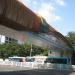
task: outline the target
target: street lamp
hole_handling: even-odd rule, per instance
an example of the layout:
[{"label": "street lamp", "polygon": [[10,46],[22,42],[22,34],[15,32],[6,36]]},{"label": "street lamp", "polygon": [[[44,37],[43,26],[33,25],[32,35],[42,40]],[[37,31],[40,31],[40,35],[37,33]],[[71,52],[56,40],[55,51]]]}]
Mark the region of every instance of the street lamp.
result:
[{"label": "street lamp", "polygon": [[0,45],[1,43],[2,35],[0,35]]},{"label": "street lamp", "polygon": [[32,42],[31,45],[30,54],[30,58],[32,55]]}]

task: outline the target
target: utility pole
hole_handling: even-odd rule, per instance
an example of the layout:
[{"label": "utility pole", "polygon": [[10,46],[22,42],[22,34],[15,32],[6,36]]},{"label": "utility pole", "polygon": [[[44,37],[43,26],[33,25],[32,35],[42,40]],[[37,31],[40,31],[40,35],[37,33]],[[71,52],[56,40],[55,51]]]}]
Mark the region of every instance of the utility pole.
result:
[{"label": "utility pole", "polygon": [[0,35],[0,45],[1,43],[2,35]]},{"label": "utility pole", "polygon": [[51,50],[50,51],[50,46],[48,46],[48,56],[50,56]]},{"label": "utility pole", "polygon": [[32,55],[32,42],[31,45],[30,54],[30,58]]}]

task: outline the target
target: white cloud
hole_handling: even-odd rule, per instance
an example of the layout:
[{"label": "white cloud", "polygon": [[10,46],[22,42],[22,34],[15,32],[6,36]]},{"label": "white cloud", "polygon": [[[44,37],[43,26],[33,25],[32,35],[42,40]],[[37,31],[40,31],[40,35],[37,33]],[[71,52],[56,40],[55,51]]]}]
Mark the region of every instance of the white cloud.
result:
[{"label": "white cloud", "polygon": [[39,15],[43,17],[48,21],[51,16],[51,13],[52,15],[55,10],[55,8],[49,3],[43,3],[40,7],[40,8],[37,12]]},{"label": "white cloud", "polygon": [[38,14],[39,14],[46,19],[47,22],[50,23],[52,22],[61,20],[61,17],[60,16],[56,16],[55,14],[55,10],[57,10],[49,3],[43,3],[38,11],[37,10]]},{"label": "white cloud", "polygon": [[59,16],[54,16],[54,20],[57,21],[57,20],[61,20],[61,17]]},{"label": "white cloud", "polygon": [[37,3],[37,1],[35,0],[33,0],[33,4],[36,5]]},{"label": "white cloud", "polygon": [[55,0],[56,3],[62,6],[66,5],[65,4],[64,0]]}]

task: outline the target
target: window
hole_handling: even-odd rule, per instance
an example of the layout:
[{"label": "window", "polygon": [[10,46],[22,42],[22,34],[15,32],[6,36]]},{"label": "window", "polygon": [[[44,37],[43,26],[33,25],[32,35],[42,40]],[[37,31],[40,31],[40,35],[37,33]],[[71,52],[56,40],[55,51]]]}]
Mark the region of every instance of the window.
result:
[{"label": "window", "polygon": [[9,37],[5,37],[5,43],[8,43],[17,42],[17,40]]},{"label": "window", "polygon": [[35,60],[35,58],[26,58],[26,60],[24,61],[29,62],[34,62]]}]

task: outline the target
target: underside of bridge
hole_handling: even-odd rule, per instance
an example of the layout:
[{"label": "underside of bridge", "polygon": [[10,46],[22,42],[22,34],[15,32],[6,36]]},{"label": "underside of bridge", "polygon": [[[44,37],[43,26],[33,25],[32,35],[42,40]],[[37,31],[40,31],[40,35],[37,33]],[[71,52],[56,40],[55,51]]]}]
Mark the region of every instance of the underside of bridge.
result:
[{"label": "underside of bridge", "polygon": [[45,19],[44,19],[41,17],[40,17],[33,12],[28,8],[21,3],[17,0],[0,0],[0,26],[5,26],[9,28],[13,29],[17,31],[29,31],[37,33],[44,33],[48,35],[52,35],[56,37],[61,39],[62,40],[71,48],[72,48],[71,44],[68,42],[62,34],[58,32],[45,21]]}]

